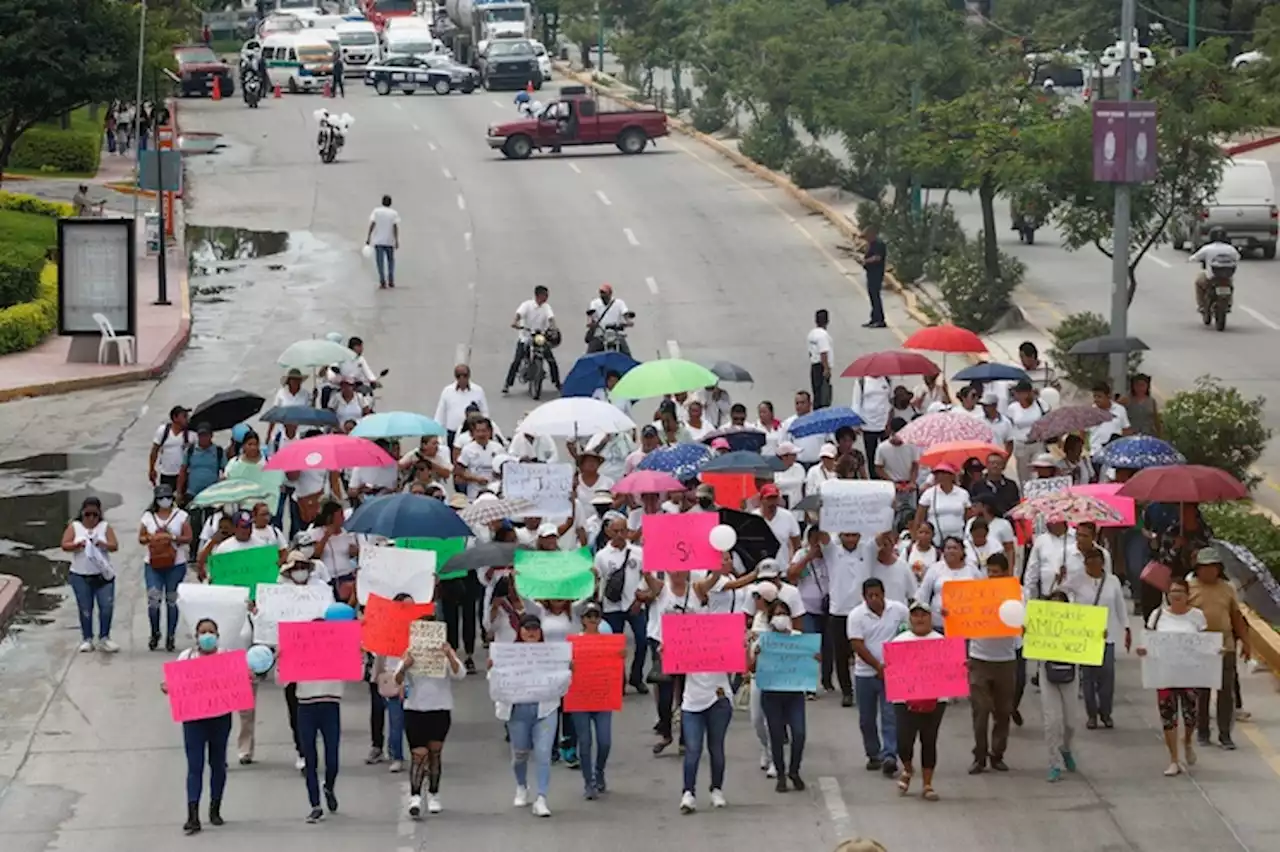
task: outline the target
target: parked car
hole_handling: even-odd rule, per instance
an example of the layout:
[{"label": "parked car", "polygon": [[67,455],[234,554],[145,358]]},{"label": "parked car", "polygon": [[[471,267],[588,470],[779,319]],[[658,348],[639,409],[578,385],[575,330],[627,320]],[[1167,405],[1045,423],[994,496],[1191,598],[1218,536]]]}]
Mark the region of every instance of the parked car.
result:
[{"label": "parked car", "polygon": [[487,44],[485,51],[480,55],[479,68],[482,85],[488,89],[511,88],[522,89],[531,84],[536,89],[541,89],[544,81],[533,44],[529,39],[495,39]]},{"label": "parked car", "polygon": [[1243,254],[1253,250],[1260,250],[1265,259],[1275,259],[1280,219],[1275,201],[1275,188],[1271,171],[1267,162],[1260,160],[1236,159],[1225,164],[1219,186],[1213,197],[1207,200],[1194,217],[1186,217],[1171,224],[1171,238],[1175,248],[1189,247],[1193,251],[1206,243],[1211,229],[1218,227],[1225,229],[1232,244]]},{"label": "parked car", "polygon": [[491,149],[499,150],[509,159],[527,159],[534,150],[550,149],[554,153],[566,146],[613,144],[625,154],[639,154],[657,138],[668,135],[667,115],[659,110],[634,110],[600,111],[598,104],[584,86],[566,86],[561,89],[561,98],[548,103],[537,116],[491,126],[488,130],[487,141]]},{"label": "parked car", "polygon": [[394,91],[412,94],[422,88],[430,89],[439,95],[446,95],[456,89],[469,93],[475,89],[476,81],[474,77],[456,77],[454,72],[446,68],[434,68],[426,58],[417,56],[396,56],[365,69],[364,84],[372,86],[379,95],[387,95]]},{"label": "parked car", "polygon": [[233,95],[235,88],[234,77],[231,67],[216,55],[208,45],[179,45],[173,49],[181,84],[181,92],[182,97],[212,95],[214,79],[219,79],[220,95],[226,97]]},{"label": "parked car", "polygon": [[421,57],[430,67],[437,70],[446,71],[450,74],[455,88],[465,94],[469,94],[481,86],[479,71],[455,61],[449,53],[437,53]]},{"label": "parked car", "polygon": [[533,46],[540,72],[544,81],[548,81],[552,80],[553,72],[550,54],[545,46],[540,41],[532,40],[531,45]]}]

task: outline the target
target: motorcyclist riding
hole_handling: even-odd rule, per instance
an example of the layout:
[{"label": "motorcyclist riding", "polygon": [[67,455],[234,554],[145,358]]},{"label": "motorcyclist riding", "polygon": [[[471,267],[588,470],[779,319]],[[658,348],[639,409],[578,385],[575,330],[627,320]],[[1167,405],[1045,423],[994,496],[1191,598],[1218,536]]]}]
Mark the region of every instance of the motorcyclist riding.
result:
[{"label": "motorcyclist riding", "polygon": [[[592,301],[587,312],[588,322],[587,340],[588,352],[599,352],[604,350],[604,329],[613,326],[628,328],[634,326],[634,314],[629,311],[625,303],[620,299],[614,299],[612,286],[606,283],[601,285],[598,298]],[[625,337],[620,339],[620,350],[627,355],[632,355]]]},{"label": "motorcyclist riding", "polygon": [[264,54],[259,48],[247,47],[241,52],[239,69],[241,82],[242,96],[247,97],[245,90],[245,84],[249,75],[256,75],[262,87],[266,86],[269,78]]},{"label": "motorcyclist riding", "polygon": [[[521,365],[530,352],[530,345],[534,334],[544,334],[556,327],[554,313],[548,302],[550,290],[545,286],[539,285],[534,288],[534,298],[523,302],[517,310],[511,327],[519,331],[514,357],[510,365],[502,390],[502,394],[507,394],[514,383]],[[561,387],[559,368],[551,347],[547,346],[545,354],[552,382],[558,391]]]},{"label": "motorcyclist riding", "polygon": [[1197,309],[1203,313],[1208,295],[1213,269],[1226,267],[1235,268],[1242,258],[1238,250],[1230,244],[1226,230],[1221,227],[1213,227],[1209,233],[1209,241],[1189,257],[1188,262],[1197,262],[1203,266],[1195,281]]},{"label": "motorcyclist riding", "polygon": [[364,385],[371,389],[378,388],[378,376],[369,365],[363,354],[364,346],[362,339],[358,337],[351,337],[347,343],[347,347],[356,354],[356,358],[342,362],[329,368],[326,377],[326,385],[322,389],[321,407],[327,408],[332,394],[339,389],[344,380],[352,383],[353,387]]}]

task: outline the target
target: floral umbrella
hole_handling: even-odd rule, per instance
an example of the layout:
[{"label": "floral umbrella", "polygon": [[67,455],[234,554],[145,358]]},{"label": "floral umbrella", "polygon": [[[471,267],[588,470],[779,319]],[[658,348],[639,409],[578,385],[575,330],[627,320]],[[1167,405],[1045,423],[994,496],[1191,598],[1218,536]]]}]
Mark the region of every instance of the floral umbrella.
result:
[{"label": "floral umbrella", "polygon": [[991,428],[983,422],[967,414],[945,411],[941,411],[919,417],[903,428],[900,434],[904,441],[927,450],[940,443],[966,441],[995,444],[994,434]]},{"label": "floral umbrella", "polygon": [[1029,438],[1033,441],[1041,441],[1077,432],[1082,432],[1112,420],[1113,416],[1110,412],[1091,406],[1068,406],[1050,411],[1034,423],[1031,428]]},{"label": "floral umbrella", "polygon": [[1116,524],[1124,519],[1120,512],[1100,499],[1088,495],[1064,493],[1056,493],[1026,500],[1016,506],[1008,513],[1009,517],[1022,520],[1032,520],[1042,515],[1051,520],[1060,519],[1071,525],[1087,522]]}]

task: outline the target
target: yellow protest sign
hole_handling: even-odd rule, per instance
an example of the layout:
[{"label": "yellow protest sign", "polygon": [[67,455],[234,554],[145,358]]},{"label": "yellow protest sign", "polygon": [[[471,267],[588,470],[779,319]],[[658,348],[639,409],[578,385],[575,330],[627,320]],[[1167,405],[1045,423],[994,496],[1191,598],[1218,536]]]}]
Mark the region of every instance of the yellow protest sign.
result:
[{"label": "yellow protest sign", "polygon": [[1026,659],[1058,662],[1090,666],[1101,665],[1104,653],[1108,613],[1107,607],[1036,600],[1028,603],[1026,609],[1023,655]]}]

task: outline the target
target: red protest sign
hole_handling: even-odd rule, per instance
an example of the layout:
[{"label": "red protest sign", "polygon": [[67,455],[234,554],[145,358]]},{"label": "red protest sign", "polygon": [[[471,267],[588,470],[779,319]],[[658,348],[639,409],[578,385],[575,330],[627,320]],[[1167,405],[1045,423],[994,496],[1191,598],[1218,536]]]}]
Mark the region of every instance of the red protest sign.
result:
[{"label": "red protest sign", "polygon": [[361,632],[361,643],[363,648],[371,653],[397,657],[402,656],[409,644],[409,632],[411,623],[419,618],[434,615],[434,603],[417,604],[410,601],[401,602],[389,600],[371,592],[365,608]]},{"label": "red protest sign", "polygon": [[361,649],[361,625],[355,621],[325,621],[321,622],[283,622],[279,627],[278,673],[282,683],[294,683],[329,680],[348,681],[359,681],[363,679],[363,655]]},{"label": "red protest sign", "polygon": [[192,655],[189,659],[165,663],[164,668],[164,680],[172,717],[176,723],[214,718],[236,711],[254,709],[254,700],[246,652],[238,650],[230,652]]},{"label": "red protest sign", "polygon": [[621,710],[624,684],[625,635],[583,635],[568,636],[573,646],[571,685],[563,700],[565,712],[612,712]]},{"label": "red protest sign", "polygon": [[755,483],[755,478],[750,474],[722,473],[702,473],[701,480],[705,483],[712,486],[715,492],[715,499],[717,504],[722,507],[738,510],[742,509],[745,502],[758,493]]},{"label": "red protest sign", "polygon": [[710,533],[719,522],[718,512],[644,515],[642,522],[642,546],[644,570],[652,572],[663,571],[715,570],[721,566],[722,556],[710,545]]}]

